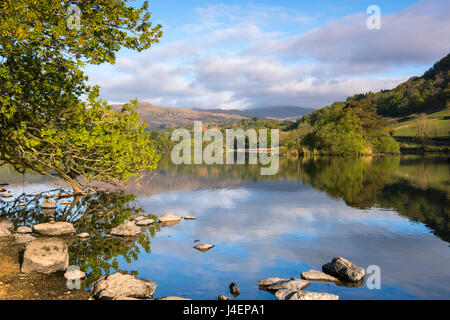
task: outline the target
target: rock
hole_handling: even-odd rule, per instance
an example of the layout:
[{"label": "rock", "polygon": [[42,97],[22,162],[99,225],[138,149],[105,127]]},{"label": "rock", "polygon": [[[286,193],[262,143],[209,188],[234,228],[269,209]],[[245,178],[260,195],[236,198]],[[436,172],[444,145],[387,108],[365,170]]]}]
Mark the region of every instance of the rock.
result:
[{"label": "rock", "polygon": [[5,218],[0,218],[0,228],[3,228],[9,230],[13,230],[14,228],[14,226],[13,222],[12,222]]},{"label": "rock", "polygon": [[69,263],[68,245],[61,239],[50,238],[48,239],[38,239],[27,244],[23,257],[23,262],[21,268],[21,273],[40,273],[49,274],[54,272],[67,270]]},{"label": "rock", "polygon": [[71,271],[67,271],[64,275],[65,279],[70,280],[77,280],[84,279],[86,276],[87,275],[83,272],[79,270],[73,270]]},{"label": "rock", "polygon": [[182,218],[178,216],[171,212],[166,212],[168,213],[164,213],[159,219],[159,222],[163,223],[178,222],[182,220]]},{"label": "rock", "polygon": [[0,226],[0,237],[6,237],[11,235],[11,232],[7,229],[3,227]]},{"label": "rock", "polygon": [[236,283],[232,282],[229,286],[230,292],[234,297],[238,297],[240,294],[240,290]]},{"label": "rock", "polygon": [[156,300],[169,301],[186,301],[191,300],[193,299],[183,298],[184,297],[168,296],[170,297],[165,297],[156,299]]},{"label": "rock", "polygon": [[335,282],[339,281],[338,279],[334,277],[319,271],[315,270],[310,270],[306,272],[302,272],[301,275],[302,279],[308,280],[311,281],[318,281]]},{"label": "rock", "polygon": [[[111,300],[126,301],[136,301],[140,300],[140,299],[128,297],[118,296],[119,297],[115,297]],[[148,299],[151,300],[153,299]]]},{"label": "rock", "polygon": [[276,292],[280,290],[285,290],[298,291],[302,290],[311,284],[310,283],[310,282],[305,280],[293,278],[294,279],[287,280],[283,280],[270,285],[266,287],[265,286],[265,291]]},{"label": "rock", "polygon": [[339,300],[339,296],[331,294],[325,293],[310,292],[304,291],[303,291],[280,290],[275,293],[277,300]]},{"label": "rock", "polygon": [[45,199],[42,204],[41,207],[43,209],[56,209],[56,204],[52,200],[46,199]]},{"label": "rock", "polygon": [[288,281],[292,279],[271,278],[269,278],[267,279],[259,280],[259,287],[262,289],[264,289],[269,286],[278,282],[284,281]]},{"label": "rock", "polygon": [[22,226],[18,228],[16,232],[20,234],[28,234],[32,233],[32,228],[28,226]]},{"label": "rock", "polygon": [[135,222],[131,221],[126,223],[125,223],[117,227],[112,229],[111,234],[111,235],[121,237],[133,237],[141,233],[141,229],[137,226],[136,226]]},{"label": "rock", "polygon": [[15,236],[15,242],[19,244],[23,244],[31,242],[37,239],[29,234],[19,234]]},{"label": "rock", "polygon": [[52,223],[46,223],[35,225],[33,227],[33,231],[42,235],[53,236],[61,236],[66,235],[75,234],[76,232],[72,224],[68,222],[54,222]]},{"label": "rock", "polygon": [[4,194],[0,194],[0,198],[10,198],[14,196],[12,194],[8,194],[2,193]]},{"label": "rock", "polygon": [[197,244],[199,245],[195,245],[194,248],[200,251],[205,252],[213,248],[214,246],[215,248],[215,245],[205,244]]},{"label": "rock", "polygon": [[107,277],[102,277],[93,283],[90,293],[97,299],[111,300],[116,297],[139,298],[152,298],[157,286],[155,283],[150,280],[142,279],[138,279],[132,275],[117,272]]},{"label": "rock", "polygon": [[144,220],[148,217],[143,216],[140,216],[134,219],[134,221],[137,221],[135,222]]},{"label": "rock", "polygon": [[185,216],[184,219],[187,220],[196,220],[197,218],[193,216]]},{"label": "rock", "polygon": [[27,206],[23,203],[19,203],[18,207],[19,206],[20,207],[24,207]]},{"label": "rock", "polygon": [[90,237],[90,234],[85,232],[83,233],[81,233],[76,236],[80,237],[78,238],[85,239]]},{"label": "rock", "polygon": [[330,264],[329,262],[322,267],[324,273],[328,274],[337,278],[342,281],[347,282],[357,282],[362,280],[365,276],[365,271],[364,269],[341,257],[335,257]]},{"label": "rock", "polygon": [[6,189],[0,187],[0,192],[6,192]]},{"label": "rock", "polygon": [[223,295],[219,295],[218,298],[218,300],[225,301],[232,300],[232,299]]},{"label": "rock", "polygon": [[144,220],[137,221],[136,224],[138,226],[143,227],[148,226],[154,223],[155,221],[152,219],[142,219]]}]

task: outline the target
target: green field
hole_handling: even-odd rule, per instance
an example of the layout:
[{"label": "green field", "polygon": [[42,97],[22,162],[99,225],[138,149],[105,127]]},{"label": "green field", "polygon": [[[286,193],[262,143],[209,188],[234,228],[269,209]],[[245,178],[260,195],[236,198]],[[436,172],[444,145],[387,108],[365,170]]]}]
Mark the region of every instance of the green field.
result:
[{"label": "green field", "polygon": [[[450,109],[448,108],[442,111],[428,115],[427,119],[426,126],[427,135],[431,138],[437,137],[435,138],[449,137],[450,119]],[[394,133],[394,137],[415,137],[417,134],[417,129],[415,117],[411,115],[410,120],[404,121],[400,121],[400,119],[395,119],[399,122],[393,126]]]}]

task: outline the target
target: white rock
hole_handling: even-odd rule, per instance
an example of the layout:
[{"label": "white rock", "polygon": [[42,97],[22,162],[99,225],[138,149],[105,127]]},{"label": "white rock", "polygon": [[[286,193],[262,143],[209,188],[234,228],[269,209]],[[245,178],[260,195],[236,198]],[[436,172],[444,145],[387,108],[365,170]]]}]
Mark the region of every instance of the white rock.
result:
[{"label": "white rock", "polygon": [[155,283],[150,280],[142,279],[138,279],[134,276],[117,272],[107,277],[102,277],[93,283],[92,287],[90,292],[95,298],[109,300],[119,297],[134,298],[152,298],[157,286]]},{"label": "white rock", "polygon": [[85,239],[90,237],[90,234],[85,232],[83,233],[81,233],[76,236],[80,237],[78,238]]},{"label": "white rock", "polygon": [[38,239],[27,244],[24,254],[21,269],[21,273],[40,273],[49,274],[54,272],[67,270],[69,263],[68,245],[61,239],[49,238],[47,239]]},{"label": "white rock", "polygon": [[315,270],[310,270],[306,272],[302,272],[301,276],[303,277],[301,278],[307,280],[312,281],[320,281],[335,282],[339,281],[338,279],[334,277],[319,271]]},{"label": "white rock", "polygon": [[22,226],[18,228],[16,232],[20,234],[28,234],[32,233],[32,228],[28,226]]},{"label": "white rock", "polygon": [[41,207],[43,209],[56,209],[56,203],[49,199],[45,199],[42,204]]},{"label": "white rock", "polygon": [[76,232],[72,224],[68,222],[56,222],[54,223],[47,223],[35,225],[33,227],[33,231],[42,235],[53,236],[61,236],[66,235],[75,234]]},{"label": "white rock", "polygon": [[272,292],[275,292],[281,290],[292,290],[290,291],[298,290],[296,291],[302,290],[311,284],[307,281],[306,280],[298,279],[292,278],[294,279],[287,280],[283,280],[270,285],[266,287],[265,286],[265,290]]},{"label": "white rock", "polygon": [[19,234],[15,236],[15,242],[19,244],[23,244],[31,242],[37,239],[29,234]]},{"label": "white rock", "polygon": [[195,245],[194,248],[200,251],[204,252],[209,250],[213,248],[214,246],[215,248],[215,245],[205,244],[197,244],[199,245]]},{"label": "white rock", "polygon": [[111,234],[111,235],[121,237],[132,237],[137,235],[141,233],[142,232],[140,228],[136,225],[134,221],[130,221],[130,222],[125,223],[117,227],[112,229]]},{"label": "white rock", "polygon": [[152,219],[142,219],[144,220],[140,220],[136,222],[136,225],[142,227],[148,226],[154,223],[155,221]]},{"label": "white rock", "polygon": [[277,300],[339,300],[339,296],[331,294],[325,293],[311,292],[303,291],[281,290],[275,293]]},{"label": "white rock", "polygon": [[181,221],[182,219],[182,218],[178,216],[171,212],[166,212],[168,213],[164,213],[159,219],[159,222],[163,223],[176,222]]},{"label": "white rock", "polygon": [[64,277],[68,280],[77,280],[84,279],[86,276],[87,275],[83,272],[79,270],[73,270],[71,271],[67,271],[64,275]]}]

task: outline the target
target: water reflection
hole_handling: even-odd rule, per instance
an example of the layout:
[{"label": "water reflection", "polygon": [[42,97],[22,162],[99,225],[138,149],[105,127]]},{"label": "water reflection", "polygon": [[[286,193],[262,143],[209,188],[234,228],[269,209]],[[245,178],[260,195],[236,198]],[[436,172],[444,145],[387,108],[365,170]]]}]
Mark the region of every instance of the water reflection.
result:
[{"label": "water reflection", "polygon": [[[78,233],[86,232],[90,234],[89,239],[83,240],[73,237],[67,240],[70,244],[69,250],[70,256],[70,264],[78,266],[83,271],[87,273],[87,280],[83,282],[83,288],[87,287],[102,275],[119,270],[118,258],[130,263],[138,259],[139,254],[150,253],[151,240],[159,230],[159,225],[154,225],[141,229],[145,231],[136,238],[123,239],[108,236],[111,230],[126,221],[143,214],[143,209],[137,206],[134,201],[137,196],[123,192],[99,192],[93,195],[81,196],[73,196],[57,197],[65,190],[54,190],[32,196],[23,194],[10,201],[0,200],[0,216],[13,222],[16,228],[20,226],[30,226],[41,223],[49,222],[50,220],[71,222]],[[56,209],[42,209],[41,205],[44,199],[51,199],[58,204]],[[68,201],[71,205],[61,205],[61,200]],[[22,202],[25,206],[17,206]]]},{"label": "water reflection", "polygon": [[[162,160],[158,174],[123,186],[138,197],[123,193],[101,194],[79,199],[72,199],[77,205],[65,207],[59,206],[51,216],[56,220],[72,221],[79,232],[89,232],[92,238],[85,242],[77,240],[71,246],[71,262],[90,272],[88,284],[101,274],[120,269],[138,272],[140,276],[149,278],[158,283],[157,296],[186,294],[193,299],[215,299],[220,294],[226,294],[230,282],[236,282],[241,290],[240,299],[274,299],[273,295],[258,290],[258,279],[270,277],[298,277],[301,272],[312,268],[317,269],[336,255],[344,256],[362,266],[379,265],[382,271],[382,290],[370,291],[364,286],[356,288],[339,287],[335,284],[315,283],[307,290],[338,294],[344,299],[382,298],[387,299],[450,298],[450,230],[449,219],[450,171],[445,157],[407,157],[364,158],[280,159],[280,172],[275,176],[260,176],[259,166],[174,166],[167,157]],[[142,212],[142,208],[157,215],[171,210],[181,216],[196,216],[199,220],[182,222],[166,228],[152,227],[138,238],[126,241],[105,236],[112,228]],[[5,200],[0,202],[1,214],[14,220],[17,226],[47,221],[39,210],[39,202],[27,202],[25,208],[18,208],[17,204],[25,199]],[[202,253],[192,248],[196,240],[216,245],[212,250]],[[13,184],[9,189],[17,195],[23,186]],[[14,181],[0,170],[1,182]],[[42,184],[27,187],[42,188]]]}]

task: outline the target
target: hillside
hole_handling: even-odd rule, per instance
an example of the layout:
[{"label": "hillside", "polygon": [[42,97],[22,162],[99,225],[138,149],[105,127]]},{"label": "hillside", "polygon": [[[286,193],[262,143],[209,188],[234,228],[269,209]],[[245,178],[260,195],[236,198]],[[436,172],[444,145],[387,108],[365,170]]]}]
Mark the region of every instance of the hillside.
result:
[{"label": "hillside", "polygon": [[262,119],[294,120],[296,120],[303,116],[311,113],[315,110],[312,109],[292,106],[277,106],[273,107],[258,108],[245,110],[235,110],[205,109],[206,110],[195,109],[193,110],[200,111],[205,111],[215,113],[223,113],[231,115],[239,115],[245,117],[252,118],[256,117]]},{"label": "hillside", "polygon": [[[147,123],[149,129],[168,129],[188,125],[192,125],[194,121],[202,121],[206,123],[212,123],[235,122],[246,118],[246,117],[239,115],[216,113],[205,111],[198,111],[185,108],[167,108],[153,105],[144,101],[138,105],[137,111],[142,121]],[[113,109],[119,109],[121,105],[112,105]]]},{"label": "hillside", "polygon": [[431,114],[442,110],[450,106],[450,85],[449,81],[450,75],[450,53],[437,63],[421,77],[413,77],[395,88],[391,90],[385,90],[375,93],[359,94],[347,99],[347,103],[353,101],[375,105],[378,113],[385,117],[396,117],[407,116],[416,113],[424,113]]}]

